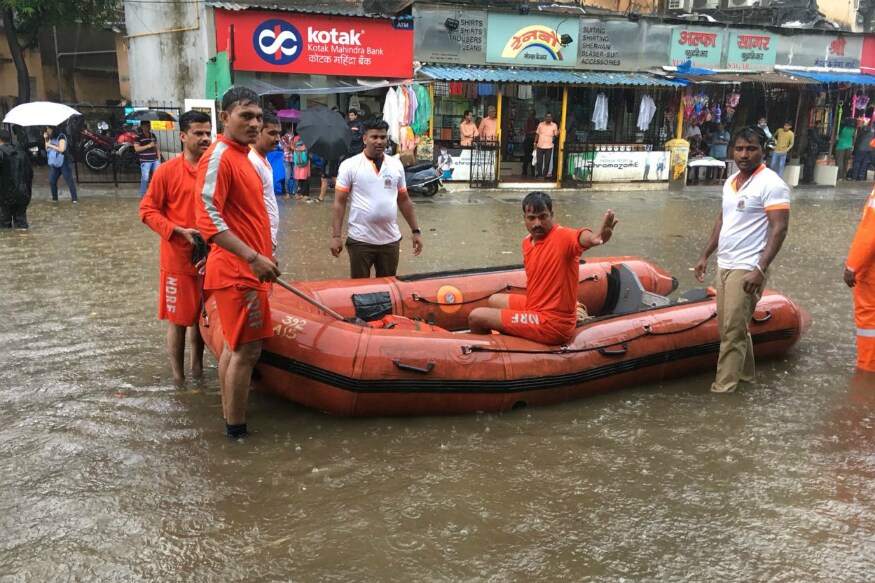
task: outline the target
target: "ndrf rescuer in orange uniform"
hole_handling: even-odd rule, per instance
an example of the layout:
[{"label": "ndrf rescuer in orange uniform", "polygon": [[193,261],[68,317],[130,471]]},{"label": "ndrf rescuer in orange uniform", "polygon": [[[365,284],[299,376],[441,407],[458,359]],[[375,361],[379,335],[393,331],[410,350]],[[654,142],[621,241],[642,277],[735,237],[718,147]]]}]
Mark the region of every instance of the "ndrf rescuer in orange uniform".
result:
[{"label": "ndrf rescuer in orange uniform", "polygon": [[854,238],[848,255],[844,277],[845,283],[854,290],[855,318],[857,341],[857,365],[860,370],[875,371],[875,264],[875,213],[875,188],[864,206],[863,216]]},{"label": "ndrf rescuer in orange uniform", "polygon": [[196,224],[203,238],[214,245],[207,261],[204,287],[215,301],[222,327],[225,345],[219,361],[219,378],[227,436],[239,439],[247,434],[246,408],[252,371],[261,353],[263,339],[273,336],[268,299],[270,284],[282,274],[272,258],[271,226],[265,203],[262,179],[248,158],[250,146],[256,142],[262,129],[263,111],[258,104],[260,99],[252,90],[242,87],[232,87],[223,96],[220,117],[225,131],[203,156],[198,165],[196,190],[200,197],[196,209]]},{"label": "ndrf rescuer in orange uniform", "polygon": [[195,214],[195,187],[197,163],[211,144],[211,117],[203,112],[189,111],[180,116],[179,123],[183,152],[156,170],[146,194],[141,201],[139,214],[142,221],[161,237],[160,248],[159,319],[168,320],[167,343],[172,373],[176,381],[184,381],[184,358],[186,329],[188,329],[190,352],[190,369],[197,377],[202,373],[204,344],[197,325],[201,301],[201,289],[197,267],[191,263],[194,238],[197,234]]}]

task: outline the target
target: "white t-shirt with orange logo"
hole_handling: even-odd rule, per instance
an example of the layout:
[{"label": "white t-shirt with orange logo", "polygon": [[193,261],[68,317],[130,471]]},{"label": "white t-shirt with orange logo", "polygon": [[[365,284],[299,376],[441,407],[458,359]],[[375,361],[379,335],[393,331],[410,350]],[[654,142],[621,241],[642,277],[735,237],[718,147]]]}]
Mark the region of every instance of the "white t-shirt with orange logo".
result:
[{"label": "white t-shirt with orange logo", "polygon": [[397,222],[398,208],[397,200],[399,193],[407,192],[404,169],[400,160],[396,157],[385,155],[379,171],[371,160],[362,153],[345,160],[340,166],[334,189],[349,193],[350,208],[348,222],[348,237],[356,241],[376,245],[392,244],[402,238]]},{"label": "white t-shirt with orange logo", "polygon": [[743,184],[737,184],[738,172],[728,178],[723,189],[722,214],[723,222],[719,237],[717,256],[718,266],[723,269],[739,269],[754,270],[767,243],[769,225],[766,211],[790,208],[790,190],[786,183],[773,171],[763,165]]}]

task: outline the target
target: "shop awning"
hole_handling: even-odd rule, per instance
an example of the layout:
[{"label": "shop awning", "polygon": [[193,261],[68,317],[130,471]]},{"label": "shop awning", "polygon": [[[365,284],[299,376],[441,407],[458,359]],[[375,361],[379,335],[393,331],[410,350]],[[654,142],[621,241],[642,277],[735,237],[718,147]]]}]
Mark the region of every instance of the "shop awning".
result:
[{"label": "shop awning", "polygon": [[674,81],[639,73],[556,70],[550,69],[524,69],[425,65],[419,69],[418,75],[429,79],[445,81],[464,81],[484,83],[563,84],[586,85],[634,86],[654,86],[675,87],[681,84]]},{"label": "shop awning", "polygon": [[860,73],[846,73],[832,72],[828,73],[822,72],[792,71],[793,75],[804,77],[822,83],[846,83],[871,86],[875,86],[875,75],[871,75]]},{"label": "shop awning", "polygon": [[694,84],[732,84],[753,83],[775,85],[808,85],[812,83],[810,79],[796,76],[796,73],[785,72],[723,73],[717,72],[707,75],[692,75],[675,72],[666,74],[685,85]]},{"label": "shop awning", "polygon": [[262,79],[253,78],[241,73],[237,73],[236,85],[248,87],[260,95],[279,94],[320,94],[343,93],[358,93],[376,89],[410,83],[411,79],[386,79],[318,76],[304,76],[300,78],[289,78],[277,85]]}]

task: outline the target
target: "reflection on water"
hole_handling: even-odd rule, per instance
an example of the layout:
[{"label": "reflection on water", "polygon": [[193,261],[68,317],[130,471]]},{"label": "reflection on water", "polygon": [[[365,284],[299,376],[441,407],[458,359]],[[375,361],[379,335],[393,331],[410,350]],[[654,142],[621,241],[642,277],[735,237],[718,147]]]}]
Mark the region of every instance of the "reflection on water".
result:
[{"label": "reflection on water", "polygon": [[[1,525],[0,571],[9,581],[489,581],[862,581],[871,578],[875,457],[875,382],[853,376],[852,296],[840,281],[843,262],[866,192],[797,190],[789,236],[769,282],[812,312],[814,328],[785,360],[760,365],[760,384],[734,395],[711,395],[708,375],[512,414],[438,418],[349,420],[330,417],[254,392],[249,417],[254,434],[242,444],[223,439],[214,361],[202,381],[177,389],[171,381],[163,346],[164,325],[156,321],[157,238],[136,221],[136,198],[86,198],[78,206],[36,200],[31,209],[32,231],[0,233],[2,315],[0,357],[5,380],[0,390]],[[696,286],[690,269],[718,214],[718,194],[565,193],[555,196],[557,222],[571,226],[597,226],[606,207],[616,210],[621,224],[601,255],[640,254],[676,274],[683,290]],[[405,240],[400,271],[407,273],[520,262],[519,243],[524,234],[517,194],[501,193],[417,200],[426,250],[416,259]],[[288,280],[344,277],[347,257],[335,261],[328,252],[331,206],[280,203],[282,215],[279,260]]]}]

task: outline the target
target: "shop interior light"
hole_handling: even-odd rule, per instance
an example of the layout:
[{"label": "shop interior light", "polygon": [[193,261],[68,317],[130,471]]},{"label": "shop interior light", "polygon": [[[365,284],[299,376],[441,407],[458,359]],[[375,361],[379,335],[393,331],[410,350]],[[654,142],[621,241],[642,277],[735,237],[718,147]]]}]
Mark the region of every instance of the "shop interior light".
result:
[{"label": "shop interior light", "polygon": [[449,31],[454,31],[458,29],[460,23],[458,19],[451,18],[447,18],[444,23],[445,28]]}]

